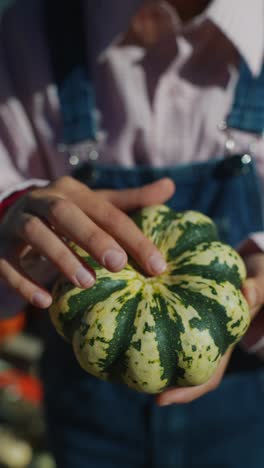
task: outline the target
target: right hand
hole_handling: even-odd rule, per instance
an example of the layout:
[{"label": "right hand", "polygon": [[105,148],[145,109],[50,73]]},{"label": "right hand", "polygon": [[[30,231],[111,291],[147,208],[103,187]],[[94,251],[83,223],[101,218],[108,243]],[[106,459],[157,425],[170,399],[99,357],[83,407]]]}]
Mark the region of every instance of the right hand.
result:
[{"label": "right hand", "polygon": [[165,261],[153,243],[145,237],[141,231],[125,213],[149,205],[162,203],[171,197],[175,189],[173,182],[169,179],[164,179],[140,188],[116,191],[108,190],[94,191],[69,176],[61,178],[44,188],[34,189],[23,196],[9,209],[0,224],[0,278],[31,304],[41,308],[48,308],[52,301],[51,294],[23,269],[21,260],[30,249],[45,257],[77,287],[88,288],[94,284],[96,279],[94,270],[85,264],[81,260],[67,245],[66,239],[73,241],[85,250],[99,263],[110,271],[115,272],[122,270],[127,262],[127,251],[148,275],[157,275],[163,272],[166,267]]}]

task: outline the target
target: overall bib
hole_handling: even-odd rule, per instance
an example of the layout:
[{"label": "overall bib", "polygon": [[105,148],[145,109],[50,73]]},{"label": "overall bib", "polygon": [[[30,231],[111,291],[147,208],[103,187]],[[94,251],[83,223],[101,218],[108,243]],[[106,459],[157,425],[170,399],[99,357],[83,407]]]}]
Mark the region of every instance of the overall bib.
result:
[{"label": "overall bib", "polygon": [[[177,405],[161,408],[157,407],[152,396],[141,394],[120,385],[103,382],[85,373],[78,364],[70,346],[63,341],[51,326],[49,333],[43,364],[43,370],[49,439],[59,468],[263,468],[264,458],[263,428],[264,424],[264,372],[257,360],[237,350],[228,371],[219,388],[215,391],[187,405]],[[116,189],[137,187],[164,177],[169,177],[177,184],[177,191],[167,205],[178,211],[190,209],[200,211],[212,217],[217,223],[221,239],[234,246],[247,237],[249,233],[263,230],[261,195],[253,157],[247,154],[225,157],[218,155],[210,162],[163,168],[139,167],[128,169],[120,167],[89,164],[80,167],[74,175],[93,188],[107,188]],[[242,64],[232,112],[228,119],[228,124],[233,127],[258,132],[264,129],[264,103],[260,106],[258,94],[264,87],[264,71],[258,80],[253,79],[246,65]],[[90,120],[90,130],[94,126]]]}]

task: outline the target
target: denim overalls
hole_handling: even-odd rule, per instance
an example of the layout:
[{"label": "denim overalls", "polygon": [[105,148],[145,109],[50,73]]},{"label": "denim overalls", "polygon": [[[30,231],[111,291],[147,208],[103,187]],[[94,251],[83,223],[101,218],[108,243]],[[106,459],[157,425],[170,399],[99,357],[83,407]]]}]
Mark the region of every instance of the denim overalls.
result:
[{"label": "denim overalls", "polygon": [[[235,352],[229,371],[217,390],[187,405],[177,405],[161,408],[156,406],[153,397],[138,393],[123,386],[103,382],[85,373],[78,364],[70,347],[50,328],[43,365],[47,419],[50,443],[56,457],[59,468],[254,468],[263,468],[264,464],[264,371],[257,361],[239,351]],[[199,210],[215,219],[222,239],[235,246],[251,232],[263,230],[261,195],[253,157],[247,154],[224,158],[218,155],[210,162],[159,169],[140,167],[129,169],[110,166],[84,165],[74,175],[93,188],[124,188],[137,187],[167,175],[177,183],[177,192],[168,203],[174,210]],[[262,132],[264,128],[264,103],[259,107],[259,95],[264,89],[264,70],[259,80],[253,80],[247,67],[243,63],[232,112],[228,119],[228,125],[245,130]]]}]

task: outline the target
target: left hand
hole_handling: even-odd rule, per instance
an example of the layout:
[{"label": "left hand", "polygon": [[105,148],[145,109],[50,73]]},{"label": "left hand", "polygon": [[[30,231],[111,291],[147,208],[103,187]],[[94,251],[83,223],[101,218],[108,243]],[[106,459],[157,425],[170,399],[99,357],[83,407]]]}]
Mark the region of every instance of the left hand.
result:
[{"label": "left hand", "polygon": [[[256,245],[253,241],[249,240],[242,247],[239,252],[243,258],[246,265],[248,277],[244,284],[243,283],[242,291],[249,305],[251,318],[252,320],[263,306],[264,302],[264,253],[260,252]],[[225,372],[231,356],[233,349],[230,349],[223,357],[216,371],[209,381],[199,386],[182,388],[173,388],[165,391],[156,397],[156,401],[159,406],[164,406],[177,403],[179,404],[188,403],[199,398],[207,393],[217,389],[220,384]],[[248,333],[251,333],[251,327]]]}]

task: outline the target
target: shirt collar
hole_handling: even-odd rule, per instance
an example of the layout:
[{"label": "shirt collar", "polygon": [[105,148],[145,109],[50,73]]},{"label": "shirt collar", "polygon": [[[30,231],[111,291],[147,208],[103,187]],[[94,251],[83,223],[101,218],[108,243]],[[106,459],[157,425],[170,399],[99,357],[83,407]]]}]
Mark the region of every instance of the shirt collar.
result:
[{"label": "shirt collar", "polygon": [[[259,75],[262,68],[264,56],[264,0],[212,0],[206,10],[200,17],[210,19],[225,35],[229,39],[239,52],[248,65],[253,75]],[[124,25],[129,24],[129,19],[135,12],[139,6],[143,4],[143,0],[111,0],[111,2],[106,2],[103,0],[92,0],[86,4],[92,5],[93,10],[89,12],[89,17],[93,19],[93,24],[89,26],[93,33],[93,39],[95,36],[97,40],[92,42],[98,44],[99,52],[103,51],[124,29]],[[98,27],[102,24],[102,10],[105,14],[104,18],[110,17],[111,20],[114,12],[119,12],[112,21],[107,22],[112,25],[109,32],[107,28]],[[107,4],[109,3],[109,11],[105,12]],[[97,37],[100,30],[103,37]],[[159,2],[162,0],[154,0]]]},{"label": "shirt collar", "polygon": [[253,2],[246,0],[213,0],[205,12],[205,16],[215,23],[219,29],[221,29],[226,36],[235,46],[243,58],[247,63],[253,75],[259,75],[262,68],[264,56],[264,0],[254,0]]},{"label": "shirt collar", "polygon": [[[236,48],[246,62],[254,76],[258,76],[261,72],[264,58],[264,0],[254,0],[251,2],[248,0],[212,0],[209,5],[203,13],[193,20],[194,23],[208,19],[214,23],[226,36]],[[171,15],[175,14],[175,10],[167,4],[171,11]],[[166,5],[166,0],[164,0],[164,4]]]}]

